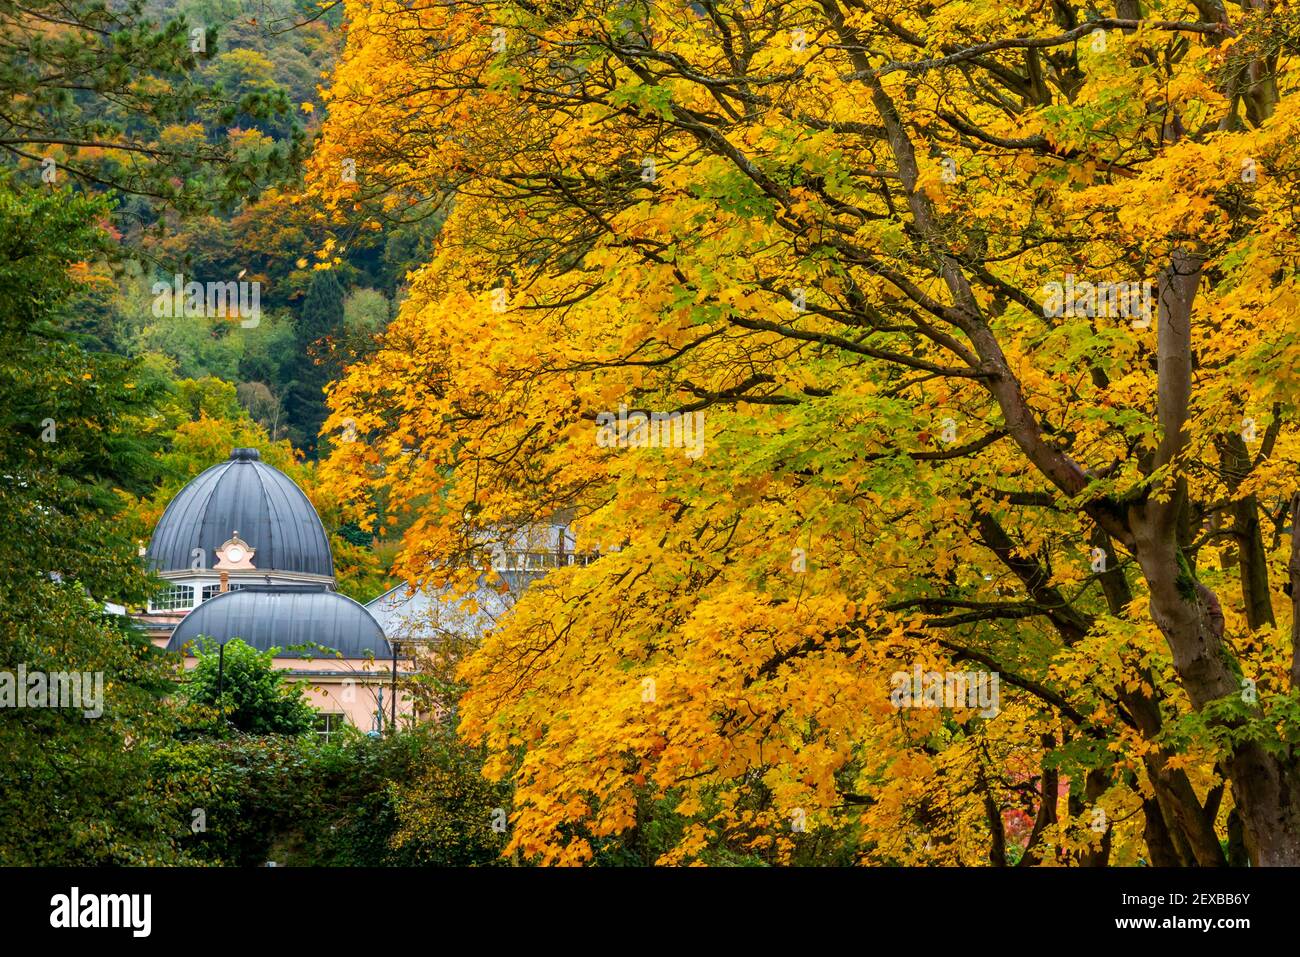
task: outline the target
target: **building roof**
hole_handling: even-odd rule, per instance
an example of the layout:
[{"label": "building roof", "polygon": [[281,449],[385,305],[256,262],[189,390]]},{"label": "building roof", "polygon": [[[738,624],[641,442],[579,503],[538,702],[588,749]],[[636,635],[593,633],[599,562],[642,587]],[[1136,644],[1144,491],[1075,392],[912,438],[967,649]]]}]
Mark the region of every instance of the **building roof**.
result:
[{"label": "building roof", "polygon": [[227,461],[205,470],[182,489],[168,505],[151,538],[145,557],[151,569],[161,572],[194,570],[195,549],[201,549],[202,568],[212,568],[218,560],[216,551],[236,534],[255,550],[252,560],[258,571],[298,573],[333,577],[332,553],[323,525],[307,496],[282,472],[261,462],[257,449],[235,448]]},{"label": "building roof", "polygon": [[277,657],[327,657],[330,653],[311,646],[319,645],[338,652],[345,658],[392,658],[391,648],[379,624],[366,608],[351,599],[320,586],[275,585],[271,586],[250,586],[220,594],[196,607],[177,626],[167,646],[168,650],[179,651],[202,635],[223,644],[236,637],[262,652],[274,647],[281,650]]},{"label": "building roof", "polygon": [[[452,639],[477,640],[488,630],[497,626],[526,589],[553,569],[576,563],[584,564],[594,556],[577,553],[575,536],[568,525],[555,521],[514,528],[496,528],[483,533],[480,546],[490,557],[493,574],[482,574],[466,596],[454,597],[449,589],[429,586],[413,587],[401,583],[368,603],[366,607],[380,623],[391,641],[413,640],[437,643]],[[472,610],[467,610],[463,599],[469,599]]]},{"label": "building roof", "polygon": [[450,638],[476,640],[486,631],[496,626],[526,588],[544,575],[544,571],[499,571],[495,575],[505,586],[503,591],[487,574],[480,577],[476,588],[464,597],[472,600],[475,611],[465,611],[461,597],[447,598],[451,590],[423,587],[413,589],[405,583],[398,585],[369,602],[365,606],[381,625],[384,632],[391,640],[412,640],[438,643]]}]

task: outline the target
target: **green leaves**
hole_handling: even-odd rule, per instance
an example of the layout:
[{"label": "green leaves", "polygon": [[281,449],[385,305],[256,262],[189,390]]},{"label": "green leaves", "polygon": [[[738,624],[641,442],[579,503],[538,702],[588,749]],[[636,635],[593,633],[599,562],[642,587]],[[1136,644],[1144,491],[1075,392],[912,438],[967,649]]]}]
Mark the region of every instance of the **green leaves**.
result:
[{"label": "green leaves", "polygon": [[671,90],[666,86],[655,84],[648,84],[638,79],[631,79],[620,84],[610,91],[607,102],[616,107],[631,107],[644,115],[657,115],[666,120],[672,118],[673,99]]},{"label": "green leaves", "polygon": [[74,283],[72,267],[102,250],[102,236],[92,224],[104,204],[84,197],[32,189],[16,193],[0,179],[0,476],[0,525],[11,532],[0,538],[0,670],[101,673],[104,690],[103,715],[89,720],[76,710],[45,708],[0,713],[0,860],[5,863],[130,864],[169,862],[176,860],[162,809],[147,798],[147,746],[170,731],[169,713],[159,700],[171,690],[172,667],[127,620],[103,613],[104,600],[127,603],[143,600],[152,587],[137,558],[130,523],[122,521],[123,490],[142,492],[156,479],[155,446],[145,426],[158,390],[139,380],[137,365],[119,356],[85,353],[61,327]]},{"label": "green leaves", "polygon": [[[152,22],[140,0],[116,8],[83,0],[66,3],[38,0],[21,8],[8,3],[0,7],[0,97],[7,105],[7,126],[0,149],[33,185],[78,183],[91,192],[108,190],[145,197],[157,208],[194,212],[235,202],[295,173],[303,139],[284,90],[271,87],[227,93],[207,81],[199,65],[217,51],[217,28],[208,24],[196,36],[186,21]],[[167,130],[203,116],[231,123],[239,116],[247,121],[286,117],[278,130],[281,139],[259,156],[237,149],[237,139],[221,128],[202,140],[181,145],[167,143]],[[56,32],[43,28],[41,24],[58,23]]]},{"label": "green leaves", "polygon": [[205,706],[214,712],[218,733],[223,734],[232,729],[249,734],[303,735],[314,727],[315,713],[304,697],[301,685],[287,683],[284,674],[273,667],[273,650],[258,651],[236,637],[225,644],[223,653],[215,642],[202,644],[195,651],[199,662],[189,674],[184,696],[192,705]]}]

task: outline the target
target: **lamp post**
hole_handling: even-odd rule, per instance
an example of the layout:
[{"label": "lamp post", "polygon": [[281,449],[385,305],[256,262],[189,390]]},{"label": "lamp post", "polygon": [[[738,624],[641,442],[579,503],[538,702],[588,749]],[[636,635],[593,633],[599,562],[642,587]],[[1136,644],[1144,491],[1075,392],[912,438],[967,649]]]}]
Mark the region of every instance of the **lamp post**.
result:
[{"label": "lamp post", "polygon": [[219,645],[218,700],[219,724],[219,730],[224,733],[225,728],[223,690],[224,692],[224,642]]},{"label": "lamp post", "polygon": [[391,659],[391,712],[390,731],[396,734],[397,726],[397,678],[398,644],[396,640],[390,641]]}]

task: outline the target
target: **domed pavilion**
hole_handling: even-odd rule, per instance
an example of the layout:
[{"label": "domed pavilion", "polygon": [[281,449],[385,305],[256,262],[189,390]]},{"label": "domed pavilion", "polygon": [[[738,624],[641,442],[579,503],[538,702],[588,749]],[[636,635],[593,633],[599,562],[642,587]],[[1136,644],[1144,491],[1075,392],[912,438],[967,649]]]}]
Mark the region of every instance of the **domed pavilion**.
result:
[{"label": "domed pavilion", "polygon": [[[156,645],[186,655],[186,667],[194,666],[196,647],[222,645],[236,638],[261,651],[275,649],[275,665],[294,679],[308,681],[307,696],[321,714],[321,733],[328,734],[347,722],[365,731],[378,729],[391,721],[394,652],[380,624],[366,607],[336,592],[332,555],[327,534],[311,501],[286,474],[262,462],[257,449],[235,448],[227,460],[204,471],[181,490],[168,505],[144,553],[146,563],[166,584],[139,619]],[[399,690],[396,703],[399,716],[410,716],[411,704]]]}]

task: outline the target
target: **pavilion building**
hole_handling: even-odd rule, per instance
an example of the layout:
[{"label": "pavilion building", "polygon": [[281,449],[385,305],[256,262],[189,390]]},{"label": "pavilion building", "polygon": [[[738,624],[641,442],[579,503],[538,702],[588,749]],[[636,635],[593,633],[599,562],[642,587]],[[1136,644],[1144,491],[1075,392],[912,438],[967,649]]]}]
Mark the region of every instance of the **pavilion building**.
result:
[{"label": "pavilion building", "polygon": [[202,472],[172,499],[155,529],[145,555],[146,563],[167,584],[139,618],[155,645],[185,654],[187,668],[197,663],[193,651],[202,641],[224,644],[236,638],[259,650],[275,649],[274,665],[291,679],[305,681],[308,700],[321,714],[321,731],[327,735],[345,722],[365,731],[380,730],[391,720],[395,693],[398,721],[412,718],[411,700],[396,685],[408,663],[395,653],[381,625],[366,607],[336,592],[330,543],[316,510],[301,489],[282,472],[262,462],[256,449],[236,448],[227,460]]},{"label": "pavilion building", "polygon": [[312,503],[288,476],[263,462],[256,448],[235,448],[228,459],[196,476],[169,502],[143,554],[148,565],[166,584],[137,618],[155,645],[185,655],[186,668],[197,662],[194,650],[207,642],[223,645],[237,637],[258,650],[276,649],[273,663],[293,680],[305,681],[308,700],[320,713],[321,732],[327,735],[346,723],[365,731],[384,730],[392,721],[394,697],[398,722],[420,719],[409,696],[400,689],[400,678],[412,673],[419,655],[467,647],[500,622],[524,590],[554,568],[594,561],[594,555],[578,553],[572,530],[560,520],[501,533],[483,549],[491,555],[491,572],[484,572],[468,596],[453,595],[449,589],[399,585],[364,606],[337,592],[329,538]]}]

